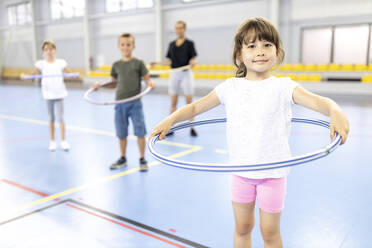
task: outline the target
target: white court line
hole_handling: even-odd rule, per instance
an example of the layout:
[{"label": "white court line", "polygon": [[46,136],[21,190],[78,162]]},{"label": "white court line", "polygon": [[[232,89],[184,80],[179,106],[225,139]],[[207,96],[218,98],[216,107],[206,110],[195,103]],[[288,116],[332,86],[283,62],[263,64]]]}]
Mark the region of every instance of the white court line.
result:
[{"label": "white court line", "polygon": [[[89,128],[85,128],[76,126],[67,125],[64,127],[68,130],[78,131],[86,133],[102,135],[114,137],[116,137],[115,133],[113,132],[106,131]],[[22,122],[35,124],[48,126],[50,122],[38,120],[21,117],[0,114],[0,118],[3,119],[18,121]],[[191,148],[196,148],[201,149],[202,147],[201,146],[185,144],[177,142],[163,140],[159,142],[158,143],[179,147],[188,148],[193,149]],[[131,139],[137,139],[137,137],[133,135],[129,135],[128,138]],[[59,127],[58,123],[56,123],[56,127]]]},{"label": "white court line", "polygon": [[[38,205],[79,191],[87,189],[107,181],[139,171],[139,166],[125,171],[120,172],[116,174],[101,178],[67,190],[40,199],[29,203],[19,207],[14,210],[18,211],[22,211],[30,207]],[[173,146],[188,148],[188,150],[182,151],[169,156],[171,158],[177,158],[203,149],[203,147],[199,146],[166,141],[162,140],[160,143]],[[18,121],[35,124],[42,125],[49,125],[49,122],[39,120],[31,119],[15,116],[6,115],[0,114],[0,119],[4,119]],[[80,131],[82,132],[96,134],[110,136],[115,136],[114,132],[103,131],[89,128],[85,128],[74,126],[66,126],[66,129]],[[161,163],[157,161],[152,161],[154,162],[149,163],[149,167],[159,164]],[[137,137],[131,136],[128,138],[134,139]]]}]

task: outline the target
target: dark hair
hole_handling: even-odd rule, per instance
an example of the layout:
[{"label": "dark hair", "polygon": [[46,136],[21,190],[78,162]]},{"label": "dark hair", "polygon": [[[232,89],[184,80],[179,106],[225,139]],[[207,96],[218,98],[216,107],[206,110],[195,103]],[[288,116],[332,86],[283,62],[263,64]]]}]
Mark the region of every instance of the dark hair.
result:
[{"label": "dark hair", "polygon": [[182,24],[185,29],[186,29],[187,26],[185,22],[180,20],[175,23],[177,24]]},{"label": "dark hair", "polygon": [[124,33],[119,36],[119,41],[121,37],[122,38],[132,38],[133,42],[133,46],[135,43],[135,39],[133,35],[129,33]]},{"label": "dark hair", "polygon": [[[253,40],[254,42],[257,38],[260,40],[265,40],[274,44],[277,50],[278,60],[277,66],[278,65],[283,62],[285,54],[281,40],[278,32],[272,23],[264,18],[259,17],[251,18],[240,25],[235,35],[234,41],[233,56],[233,61],[234,65],[238,68],[236,72],[236,77],[245,77],[247,73],[247,69],[243,62],[239,61],[238,57],[241,55],[241,51],[243,47],[243,44],[247,44]],[[249,37],[248,33],[251,31],[254,31],[254,37]]]},{"label": "dark hair", "polygon": [[56,49],[56,45],[55,45],[54,41],[50,40],[45,40],[42,44],[42,50],[44,50],[45,46],[50,46],[55,49]]}]

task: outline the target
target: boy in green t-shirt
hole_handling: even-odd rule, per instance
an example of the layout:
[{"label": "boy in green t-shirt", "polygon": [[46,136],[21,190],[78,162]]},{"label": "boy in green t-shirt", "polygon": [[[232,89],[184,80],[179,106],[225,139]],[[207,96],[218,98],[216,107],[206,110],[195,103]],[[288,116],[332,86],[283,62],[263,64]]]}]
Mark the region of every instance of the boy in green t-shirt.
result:
[{"label": "boy in green t-shirt", "polygon": [[[141,80],[144,79],[148,86],[154,88],[155,84],[150,78],[148,71],[143,61],[133,57],[132,52],[135,47],[135,41],[134,36],[128,33],[123,33],[119,38],[118,47],[122,55],[122,59],[114,63],[111,70],[111,75],[113,83],[107,86],[116,87],[116,100],[122,100],[136,95],[141,92]],[[140,171],[147,171],[148,167],[147,162],[144,157],[145,153],[146,142],[145,140],[146,130],[141,99],[133,101],[115,105],[115,122],[116,134],[119,139],[121,157],[114,163],[110,167],[110,169],[119,169],[127,165],[126,154],[127,138],[128,134],[129,118],[131,118],[135,135],[137,138],[140,154]],[[97,88],[100,84],[96,84],[92,87]]]}]

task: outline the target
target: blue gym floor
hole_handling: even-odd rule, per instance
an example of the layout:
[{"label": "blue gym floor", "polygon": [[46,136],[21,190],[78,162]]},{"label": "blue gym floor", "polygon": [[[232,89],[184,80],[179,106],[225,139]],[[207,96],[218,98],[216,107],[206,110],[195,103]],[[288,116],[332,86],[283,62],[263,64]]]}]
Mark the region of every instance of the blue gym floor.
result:
[{"label": "blue gym floor", "polygon": [[[155,161],[147,151],[146,156],[151,166],[148,172],[142,173],[138,170],[138,150],[136,140],[130,137],[127,152],[128,168],[114,171],[109,170],[109,165],[119,158],[118,142],[114,135],[113,106],[93,106],[82,99],[84,89],[69,89],[69,97],[65,101],[65,117],[67,128],[67,139],[72,147],[68,153],[58,149],[53,153],[48,150],[49,138],[46,105],[37,86],[6,85],[0,83],[0,189],[1,195],[0,210],[0,247],[39,247],[152,247],[232,247],[234,222],[229,193],[229,174],[190,171],[166,166]],[[296,248],[371,247],[372,193],[372,97],[338,97],[334,98],[342,106],[350,121],[350,134],[346,144],[327,157],[293,168],[288,178],[288,191],[282,218],[282,232],[284,247]],[[219,162],[227,161],[225,132],[223,123],[196,128],[200,135],[195,138],[189,136],[188,130],[179,131],[165,143],[156,145],[157,149],[166,155],[192,161]],[[326,145],[329,141],[327,130],[320,127],[294,123],[290,142],[294,155],[313,151]],[[146,123],[149,133],[155,124],[167,115],[169,106],[168,95],[149,94],[143,98]],[[328,119],[319,114],[294,106],[294,117]],[[225,116],[221,106],[196,118],[199,120]],[[264,247],[257,223],[253,233],[253,247]],[[55,130],[59,142],[59,129]]]}]

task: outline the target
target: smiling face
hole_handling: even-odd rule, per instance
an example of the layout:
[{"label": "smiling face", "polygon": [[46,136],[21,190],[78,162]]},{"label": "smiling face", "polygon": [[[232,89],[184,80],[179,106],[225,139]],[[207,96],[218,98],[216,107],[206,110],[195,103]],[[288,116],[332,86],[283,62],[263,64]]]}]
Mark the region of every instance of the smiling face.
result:
[{"label": "smiling face", "polygon": [[118,47],[124,57],[131,57],[132,53],[132,52],[134,49],[135,48],[134,41],[133,37],[121,37],[119,38]]},{"label": "smiling face", "polygon": [[269,73],[269,71],[277,62],[277,51],[276,46],[272,43],[263,39],[260,40],[255,34],[253,30],[247,33],[247,38],[242,46],[241,52],[239,57],[238,55],[238,60],[246,65],[247,71],[247,77],[249,73],[250,74],[264,74]]},{"label": "smiling face", "polygon": [[234,38],[233,61],[237,68],[236,77],[246,77],[247,79],[258,80],[266,78],[270,75],[270,69],[275,66],[277,66],[283,61],[285,54],[279,33],[273,25],[266,19],[258,17],[248,19],[239,26]]}]

